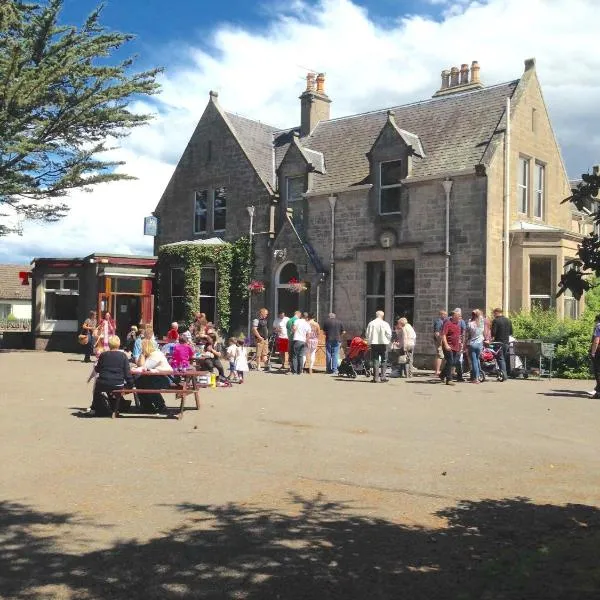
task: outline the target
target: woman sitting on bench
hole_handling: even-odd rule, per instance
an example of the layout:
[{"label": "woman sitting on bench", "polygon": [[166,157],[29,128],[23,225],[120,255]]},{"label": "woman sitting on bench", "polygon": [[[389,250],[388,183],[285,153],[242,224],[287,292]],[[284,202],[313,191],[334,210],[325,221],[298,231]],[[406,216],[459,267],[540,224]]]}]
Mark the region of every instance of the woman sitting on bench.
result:
[{"label": "woman sitting on bench", "polygon": [[[136,387],[139,389],[163,389],[171,387],[171,381],[168,375],[172,373],[173,369],[169,364],[165,355],[159,350],[151,339],[144,339],[142,343],[142,354],[140,358],[141,366],[141,371],[154,373],[151,375],[142,375],[136,378]],[[141,411],[148,413],[159,413],[166,414],[167,410],[163,397],[159,392],[155,394],[140,394],[139,399]]]}]

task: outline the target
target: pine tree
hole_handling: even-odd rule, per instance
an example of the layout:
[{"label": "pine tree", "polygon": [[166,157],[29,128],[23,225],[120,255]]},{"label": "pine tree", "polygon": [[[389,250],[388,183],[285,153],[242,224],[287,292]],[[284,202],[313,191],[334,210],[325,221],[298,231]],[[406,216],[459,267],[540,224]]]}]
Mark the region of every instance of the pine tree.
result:
[{"label": "pine tree", "polygon": [[[119,62],[110,60],[113,53],[132,39],[132,35],[109,31],[100,22],[102,6],[98,7],[80,28],[58,24],[63,0],[48,0],[42,5],[15,0],[0,0],[0,208],[10,208],[9,213],[25,219],[58,220],[66,214],[69,207],[57,200],[76,188],[90,189],[94,184],[132,178],[114,170],[123,162],[104,160],[98,155],[109,149],[108,142],[126,136],[132,128],[146,124],[152,117],[146,114],[136,114],[128,109],[129,102],[137,96],[156,94],[160,88],[156,80],[159,69],[132,73],[133,57]],[[0,236],[12,231],[8,226],[0,224]]]}]

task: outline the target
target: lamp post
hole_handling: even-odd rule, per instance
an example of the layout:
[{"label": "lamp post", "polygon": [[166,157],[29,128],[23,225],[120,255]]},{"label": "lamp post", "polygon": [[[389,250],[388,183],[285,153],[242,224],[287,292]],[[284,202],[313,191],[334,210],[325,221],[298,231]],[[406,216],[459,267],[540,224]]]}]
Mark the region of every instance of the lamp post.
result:
[{"label": "lamp post", "polygon": [[[247,209],[249,216],[249,256],[250,264],[252,263],[253,241],[253,224],[255,212],[255,206],[248,206]],[[250,338],[251,330],[252,315],[251,310],[251,293],[248,289],[248,312],[247,335],[248,339]]]},{"label": "lamp post", "polygon": [[330,260],[330,286],[329,309],[329,313],[333,313],[334,287],[334,272],[335,262],[334,258],[335,244],[335,209],[337,198],[338,197],[332,194],[328,198],[331,210],[331,237]]},{"label": "lamp post", "polygon": [[450,256],[450,194],[453,186],[453,182],[450,178],[446,178],[442,183],[443,188],[445,193],[446,205],[445,234],[445,302],[444,309],[449,311],[449,278]]}]

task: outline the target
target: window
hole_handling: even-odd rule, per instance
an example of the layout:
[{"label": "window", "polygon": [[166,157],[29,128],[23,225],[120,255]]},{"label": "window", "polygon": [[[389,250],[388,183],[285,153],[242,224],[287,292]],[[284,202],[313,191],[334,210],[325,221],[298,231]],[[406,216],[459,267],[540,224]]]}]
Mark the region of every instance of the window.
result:
[{"label": "window", "polygon": [[205,233],[207,230],[207,219],[208,197],[208,193],[205,189],[204,191],[195,192],[195,201],[194,224],[194,233]]},{"label": "window", "polygon": [[46,321],[73,321],[77,322],[78,318],[79,284],[79,280],[76,278],[62,279],[64,278],[52,278],[44,280],[44,312]]},{"label": "window", "polygon": [[524,158],[519,158],[518,189],[517,208],[519,213],[527,214],[528,210],[529,178],[529,170],[530,164],[528,159]]},{"label": "window", "polygon": [[386,288],[385,281],[386,275],[385,262],[370,262],[366,263],[366,303],[365,308],[366,310],[365,319],[366,324],[375,317],[376,310],[385,310],[385,302]]},{"label": "window", "polygon": [[[563,295],[564,303],[564,317],[566,318],[577,319],[579,316],[579,303],[573,296],[572,292],[567,289]],[[568,264],[571,259],[566,259],[565,264],[564,271],[566,272],[574,267],[572,264]]]},{"label": "window", "polygon": [[0,303],[0,320],[7,319],[11,312],[12,305],[10,304]]},{"label": "window", "polygon": [[379,210],[380,214],[392,214],[400,212],[400,202],[402,190],[402,186],[401,182],[402,176],[402,160],[390,161],[380,163],[380,195]]},{"label": "window", "polygon": [[175,267],[171,269],[171,321],[182,322],[185,318],[185,273],[183,268],[179,267]]},{"label": "window", "polygon": [[544,218],[544,203],[545,181],[545,166],[536,162],[535,167],[535,173],[534,188],[535,192],[534,201],[534,217],[542,219]]},{"label": "window", "polygon": [[227,206],[226,189],[222,187],[215,190],[214,196],[213,213],[213,231],[225,231],[226,227],[226,204]]},{"label": "window", "polygon": [[550,309],[552,305],[553,291],[552,275],[553,267],[553,259],[542,257],[530,257],[530,308]]},{"label": "window", "polygon": [[200,311],[206,314],[206,317],[209,322],[216,323],[216,294],[217,286],[216,269],[212,267],[205,267],[200,269],[200,286],[199,297]]},{"label": "window", "polygon": [[400,318],[404,317],[408,319],[409,323],[413,323],[414,311],[415,285],[415,270],[414,261],[410,260],[403,260],[393,262],[393,274],[394,278],[393,283],[394,294],[393,301],[394,323]]},{"label": "window", "polygon": [[306,190],[305,176],[295,176],[286,178],[286,188],[287,208],[292,210],[292,221],[295,227],[300,228],[303,226],[304,218],[304,200],[303,195]]},{"label": "window", "polygon": [[142,294],[142,278],[114,278],[112,282],[113,287],[113,291],[117,293],[130,294]]}]

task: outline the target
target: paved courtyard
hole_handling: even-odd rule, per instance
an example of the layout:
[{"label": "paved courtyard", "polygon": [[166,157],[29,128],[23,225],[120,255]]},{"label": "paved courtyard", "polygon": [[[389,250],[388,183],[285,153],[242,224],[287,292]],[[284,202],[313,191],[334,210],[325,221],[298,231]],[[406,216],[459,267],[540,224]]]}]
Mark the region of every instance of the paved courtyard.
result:
[{"label": "paved courtyard", "polygon": [[251,372],[246,384],[228,389],[202,390],[202,411],[187,410],[182,421],[142,415],[125,416],[117,420],[77,418],[74,413],[90,404],[89,369],[78,356],[55,353],[1,353],[0,358],[0,496],[0,598],[184,598],[319,599],[458,598],[463,599],[550,598],[599,598],[600,582],[597,553],[600,542],[600,402],[586,397],[591,383],[560,380],[493,382],[446,387],[425,376],[374,385],[363,379],[342,382],[321,374],[299,377]]}]

